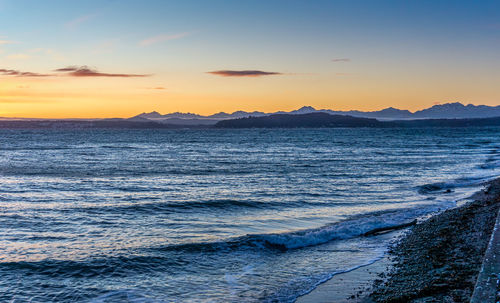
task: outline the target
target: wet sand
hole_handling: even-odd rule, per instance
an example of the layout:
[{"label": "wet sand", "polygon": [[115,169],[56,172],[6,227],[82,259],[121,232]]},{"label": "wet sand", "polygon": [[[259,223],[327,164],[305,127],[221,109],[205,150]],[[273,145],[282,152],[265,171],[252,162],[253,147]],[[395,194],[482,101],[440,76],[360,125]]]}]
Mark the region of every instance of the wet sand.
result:
[{"label": "wet sand", "polygon": [[336,275],[326,282],[320,285],[309,294],[299,297],[296,301],[296,303],[354,303],[362,302],[366,294],[367,290],[371,289],[374,280],[379,279],[379,275],[385,271],[391,262],[388,257],[385,257],[380,260],[370,265],[364,266],[349,272]]},{"label": "wet sand", "polygon": [[[328,303],[333,302],[338,303],[342,302],[349,303],[354,303],[361,302],[366,295],[372,289],[373,281],[380,279],[380,275],[387,271],[391,264],[391,260],[386,253],[380,259],[371,264],[362,266],[351,271],[335,275],[329,280],[321,284],[311,292],[298,298],[295,302],[300,303]],[[401,236],[404,232],[399,229],[394,232],[371,235],[384,242]]]}]

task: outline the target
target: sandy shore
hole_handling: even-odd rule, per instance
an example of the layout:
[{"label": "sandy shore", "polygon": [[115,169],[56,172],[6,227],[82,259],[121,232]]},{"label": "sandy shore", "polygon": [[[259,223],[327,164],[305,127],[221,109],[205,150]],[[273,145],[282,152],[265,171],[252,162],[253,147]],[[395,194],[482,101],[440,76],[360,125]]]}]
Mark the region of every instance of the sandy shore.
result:
[{"label": "sandy shore", "polygon": [[362,301],[366,290],[371,288],[373,281],[379,278],[378,275],[384,272],[391,262],[386,256],[380,260],[374,263],[343,274],[336,275],[326,282],[320,285],[309,294],[299,297],[295,303],[358,303]]},{"label": "sandy shore", "polygon": [[[366,294],[367,290],[371,289],[374,280],[379,279],[379,275],[385,272],[391,263],[387,255],[371,264],[360,267],[351,271],[335,275],[331,279],[320,285],[311,292],[298,298],[295,303],[356,303],[360,302]],[[387,241],[395,237],[402,233],[400,230],[395,232],[377,235],[375,236],[382,241]]]},{"label": "sandy shore", "polygon": [[385,282],[380,281],[374,285],[374,289],[364,302],[469,302],[483,259],[500,204],[500,179],[487,183],[486,189],[478,193],[473,197],[474,201],[459,207],[447,210],[416,225],[392,247],[389,254],[394,265],[385,274]]}]

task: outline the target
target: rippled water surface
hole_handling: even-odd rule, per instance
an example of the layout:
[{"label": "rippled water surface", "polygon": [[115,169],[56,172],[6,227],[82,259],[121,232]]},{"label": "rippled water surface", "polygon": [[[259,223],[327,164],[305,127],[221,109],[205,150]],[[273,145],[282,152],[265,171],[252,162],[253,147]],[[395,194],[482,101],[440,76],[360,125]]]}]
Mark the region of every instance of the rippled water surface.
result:
[{"label": "rippled water surface", "polygon": [[479,182],[500,175],[500,128],[430,128],[421,129],[163,130],[0,130],[0,301],[67,302],[248,301],[269,301],[290,302],[333,275],[377,260],[385,252],[390,237],[361,236],[373,229],[403,223],[452,206],[480,187]]}]

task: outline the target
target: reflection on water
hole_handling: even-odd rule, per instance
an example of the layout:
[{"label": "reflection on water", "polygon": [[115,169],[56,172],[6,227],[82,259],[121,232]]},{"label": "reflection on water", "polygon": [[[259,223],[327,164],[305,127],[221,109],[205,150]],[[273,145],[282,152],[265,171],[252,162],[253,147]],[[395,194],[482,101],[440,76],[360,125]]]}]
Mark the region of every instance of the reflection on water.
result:
[{"label": "reflection on water", "polygon": [[125,296],[133,300],[226,301],[291,301],[332,275],[378,259],[386,249],[391,236],[361,237],[364,233],[375,228],[398,224],[451,206],[478,188],[480,182],[499,174],[500,158],[499,128],[433,128],[426,129],[168,130],[0,130],[0,301],[20,300],[69,302],[84,301],[120,302]]}]

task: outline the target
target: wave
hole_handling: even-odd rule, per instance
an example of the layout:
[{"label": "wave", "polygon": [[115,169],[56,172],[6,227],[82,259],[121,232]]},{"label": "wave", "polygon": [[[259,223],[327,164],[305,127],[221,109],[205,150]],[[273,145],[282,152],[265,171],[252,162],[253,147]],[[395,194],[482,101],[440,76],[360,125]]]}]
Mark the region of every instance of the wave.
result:
[{"label": "wave", "polygon": [[40,151],[61,150],[69,150],[73,148],[66,146],[21,146],[19,147],[5,146],[0,148],[1,151]]},{"label": "wave", "polygon": [[139,146],[125,145],[127,146],[121,145],[103,145],[95,148],[112,149],[122,150],[131,149],[147,149],[147,146]]},{"label": "wave", "polygon": [[496,156],[491,156],[486,159],[484,163],[479,165],[479,168],[484,169],[492,169],[500,167],[500,160],[496,152],[495,155]]},{"label": "wave", "polygon": [[409,209],[402,209],[369,216],[365,216],[354,219],[339,222],[319,228],[279,234],[254,235],[249,237],[263,242],[264,246],[284,250],[295,249],[323,244],[331,241],[348,239],[366,235],[381,229],[396,227],[408,223],[415,218],[440,209],[426,208],[421,210]]},{"label": "wave", "polygon": [[417,191],[421,194],[427,194],[442,191],[450,190],[458,186],[456,183],[455,183],[436,182],[438,183],[431,183],[419,186]]},{"label": "wave", "polygon": [[283,207],[287,203],[279,202],[263,202],[248,200],[241,200],[224,199],[220,200],[195,201],[173,202],[146,203],[130,205],[122,207],[113,206],[108,209],[109,211],[118,212],[128,211],[149,213],[164,212],[175,212],[181,210],[190,210],[194,209],[199,210],[208,209],[206,210],[215,209],[223,209],[232,210],[240,208],[266,208],[266,209],[270,208]]},{"label": "wave", "polygon": [[[153,214],[161,213],[165,214],[183,212],[203,212],[216,210],[221,212],[225,211],[246,210],[278,210],[300,208],[329,207],[350,206],[353,204],[348,202],[344,203],[340,202],[331,203],[316,201],[273,201],[251,200],[220,199],[208,200],[174,201],[142,202],[134,203],[132,198],[126,203],[116,203],[97,205],[92,204],[84,205],[68,206],[57,208],[58,212],[68,213],[79,212],[90,214],[107,214],[111,213],[122,214],[130,213]],[[54,211],[53,207],[37,206],[36,204],[35,208],[28,208],[39,211]],[[365,202],[360,202],[355,205],[365,205],[371,203]],[[0,218],[5,217],[0,214]]]},{"label": "wave", "polygon": [[481,185],[482,183],[490,181],[498,177],[498,175],[494,174],[477,174],[479,175],[468,177],[455,179],[454,181],[450,182],[440,182],[425,184],[417,187],[419,194],[429,194],[443,192],[451,192],[452,189],[456,188],[465,187],[469,187]]},{"label": "wave", "polygon": [[116,204],[100,206],[78,207],[65,208],[58,210],[65,212],[70,212],[77,211],[94,214],[109,213],[119,213],[117,214],[131,213],[138,214],[136,213],[151,214],[163,213],[165,214],[186,211],[194,211],[198,212],[215,210],[222,211],[232,211],[240,209],[262,209],[264,210],[290,208],[297,208],[317,206],[325,206],[325,203],[315,203],[297,202],[293,201],[289,202],[282,202],[272,201],[268,202],[249,200],[220,199],[220,200],[189,201],[175,202],[159,202],[127,204],[124,205]]},{"label": "wave", "polygon": [[256,170],[252,171],[245,169],[221,168],[193,168],[187,169],[162,167],[146,168],[127,166],[118,168],[104,164],[98,169],[93,168],[96,162],[88,162],[77,160],[73,167],[63,166],[56,166],[46,167],[43,162],[38,166],[18,166],[8,165],[0,166],[0,175],[7,176],[31,176],[73,178],[84,178],[94,177],[98,178],[115,177],[124,177],[163,176],[167,175],[184,176],[203,176],[220,175],[227,176],[236,175],[238,176],[249,175],[260,172]]},{"label": "wave", "polygon": [[426,207],[409,208],[384,211],[356,217],[317,228],[282,233],[268,234],[251,234],[239,237],[231,238],[225,241],[213,242],[205,242],[171,245],[163,247],[153,248],[164,251],[206,252],[226,250],[226,251],[249,248],[250,249],[267,249],[284,251],[312,246],[320,245],[331,241],[348,239],[368,235],[382,229],[388,229],[406,224],[412,221],[416,218],[424,216],[434,212],[440,211],[445,207],[433,206]]},{"label": "wave", "polygon": [[192,259],[201,254],[205,257],[209,254],[231,253],[232,251],[267,250],[284,252],[295,249],[322,244],[330,241],[364,236],[372,231],[393,226],[397,226],[430,212],[440,210],[436,207],[423,207],[414,209],[403,209],[374,213],[368,216],[363,216],[339,222],[318,228],[278,234],[255,234],[232,238],[215,242],[209,242],[178,244],[161,247],[144,248],[144,254],[117,256],[110,257],[106,256],[80,260],[63,260],[47,259],[39,261],[24,261],[0,262],[0,274],[12,274],[18,272],[24,272],[31,275],[39,275],[59,278],[64,277],[90,278],[99,276],[122,277],[129,277],[133,275],[160,271],[165,272],[174,271],[179,267],[184,267],[190,263]]},{"label": "wave", "polygon": [[64,277],[89,278],[101,276],[124,277],[128,277],[134,274],[142,274],[157,271],[159,267],[164,271],[174,266],[180,266],[185,265],[185,262],[173,259],[166,256],[121,256],[117,257],[106,257],[94,259],[78,261],[70,260],[59,260],[49,259],[38,261],[0,262],[0,273],[6,274],[20,272],[24,272],[30,275],[34,274],[58,278]]},{"label": "wave", "polygon": [[499,168],[500,166],[500,160],[496,160],[492,161],[487,161],[486,163],[479,165],[479,168],[484,169],[492,169]]}]

